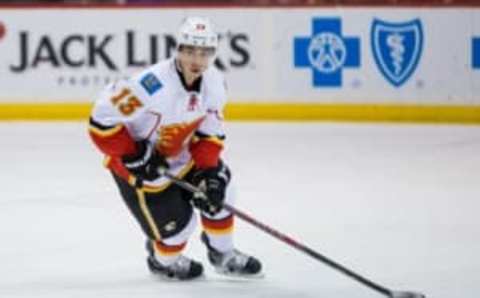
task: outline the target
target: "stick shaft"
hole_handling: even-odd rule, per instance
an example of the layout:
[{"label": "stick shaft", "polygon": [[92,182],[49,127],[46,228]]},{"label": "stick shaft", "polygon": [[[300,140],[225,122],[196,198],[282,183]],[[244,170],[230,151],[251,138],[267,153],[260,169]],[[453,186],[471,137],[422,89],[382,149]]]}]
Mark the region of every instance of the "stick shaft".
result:
[{"label": "stick shaft", "polygon": [[389,296],[391,295],[392,291],[360,275],[340,264],[330,259],[305,245],[263,223],[253,218],[247,214],[225,203],[224,208],[243,220],[251,224],[272,236],[298,250],[329,266],[330,267],[354,279],[368,287],[384,295]]},{"label": "stick shaft", "polygon": [[[224,204],[223,207],[230,212],[239,218],[249,223],[277,239],[304,253],[353,279],[370,288],[386,296],[391,297],[393,292],[389,289],[374,282],[360,275],[340,264],[330,259],[305,245],[269,226],[259,221],[242,211],[228,204]],[[193,193],[204,193],[200,189],[187,182],[176,177],[170,173],[164,172],[163,174],[173,182],[179,186]]]}]

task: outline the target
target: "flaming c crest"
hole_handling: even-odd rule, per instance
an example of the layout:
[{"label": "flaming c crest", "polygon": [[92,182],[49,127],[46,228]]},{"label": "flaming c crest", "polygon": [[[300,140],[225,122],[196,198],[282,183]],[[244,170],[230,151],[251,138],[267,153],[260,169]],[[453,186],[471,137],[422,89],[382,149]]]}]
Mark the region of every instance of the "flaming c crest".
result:
[{"label": "flaming c crest", "polygon": [[186,143],[187,143],[191,136],[196,130],[204,119],[204,117],[200,117],[192,122],[188,122],[173,124],[159,127],[159,140],[156,145],[156,149],[163,155],[167,157],[175,156],[179,154]]}]

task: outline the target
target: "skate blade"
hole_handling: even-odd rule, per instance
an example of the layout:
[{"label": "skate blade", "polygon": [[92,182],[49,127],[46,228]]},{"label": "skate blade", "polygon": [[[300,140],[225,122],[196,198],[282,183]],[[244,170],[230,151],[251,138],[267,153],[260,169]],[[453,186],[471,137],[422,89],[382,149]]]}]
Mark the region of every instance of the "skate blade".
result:
[{"label": "skate blade", "polygon": [[215,269],[214,271],[218,274],[227,277],[242,280],[258,280],[263,279],[265,278],[265,274],[262,272],[261,272],[254,274],[244,274],[226,271]]},{"label": "skate blade", "polygon": [[197,277],[189,279],[180,279],[176,277],[169,277],[163,274],[156,273],[154,272],[150,272],[150,277],[152,280],[164,282],[173,283],[193,282],[197,282],[204,281],[206,280],[206,276],[204,273],[201,275]]}]

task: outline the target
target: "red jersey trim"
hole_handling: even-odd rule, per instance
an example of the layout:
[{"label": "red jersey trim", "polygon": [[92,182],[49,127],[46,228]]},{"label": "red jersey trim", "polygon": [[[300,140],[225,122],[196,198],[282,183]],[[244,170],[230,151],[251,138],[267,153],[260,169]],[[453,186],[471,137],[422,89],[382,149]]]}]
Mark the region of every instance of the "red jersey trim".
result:
[{"label": "red jersey trim", "polygon": [[202,169],[209,168],[217,166],[220,158],[220,154],[223,149],[223,143],[220,139],[213,137],[205,139],[201,139],[198,141],[191,144],[190,148],[190,152],[195,163],[197,168]]},{"label": "red jersey trim", "polygon": [[98,128],[91,125],[89,127],[89,132],[90,136],[97,147],[100,151],[107,155],[114,157],[118,157],[129,154],[132,154],[136,152],[136,145],[125,126],[121,124],[117,125],[117,126],[103,130]]}]

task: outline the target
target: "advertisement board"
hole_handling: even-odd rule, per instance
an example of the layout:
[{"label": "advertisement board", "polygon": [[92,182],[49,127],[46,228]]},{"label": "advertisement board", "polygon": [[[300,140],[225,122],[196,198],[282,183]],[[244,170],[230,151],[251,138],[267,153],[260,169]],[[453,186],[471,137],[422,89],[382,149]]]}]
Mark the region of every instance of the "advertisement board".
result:
[{"label": "advertisement board", "polygon": [[220,36],[220,46],[215,64],[227,77],[230,103],[244,104],[387,105],[456,106],[476,108],[480,101],[480,8],[387,8],[383,7],[357,8],[221,8],[137,8],[65,9],[0,9],[0,103],[90,103],[105,84],[127,76],[149,65],[173,55],[176,47],[175,30],[184,16],[195,15],[208,16],[216,23]]},{"label": "advertisement board", "polygon": [[[53,101],[68,102],[89,101],[105,84],[129,75],[147,66],[172,55],[176,45],[175,32],[179,23],[187,14],[181,10],[141,9],[132,10],[114,9],[100,9],[90,10],[80,9],[64,10],[44,9],[31,11],[21,9],[0,13],[0,20],[4,33],[0,41],[0,101],[49,102]],[[252,34],[255,25],[241,26],[227,22],[229,14],[221,14],[217,22],[227,24],[222,28],[221,48],[215,65],[225,72],[235,72],[237,76],[249,78],[253,70],[248,67],[254,52],[253,48],[261,45]]]}]

